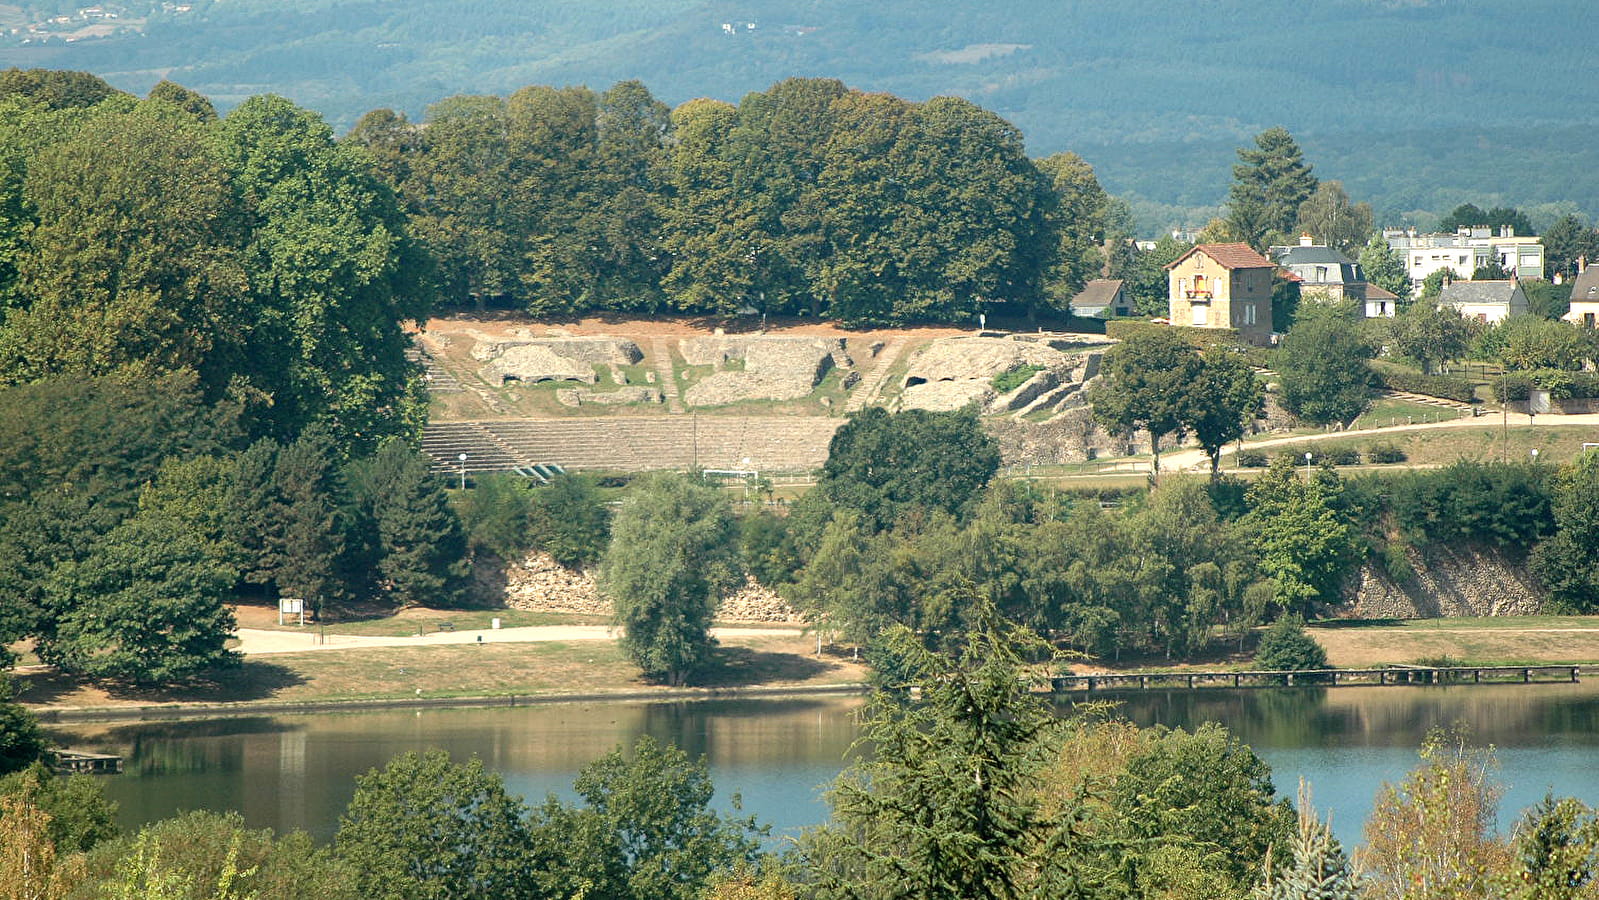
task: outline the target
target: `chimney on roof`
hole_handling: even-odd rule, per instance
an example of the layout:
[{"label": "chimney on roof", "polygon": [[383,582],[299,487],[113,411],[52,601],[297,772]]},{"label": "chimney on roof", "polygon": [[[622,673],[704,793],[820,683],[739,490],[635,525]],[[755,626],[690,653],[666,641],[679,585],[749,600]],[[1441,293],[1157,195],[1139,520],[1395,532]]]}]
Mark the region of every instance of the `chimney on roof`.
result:
[{"label": "chimney on roof", "polygon": [[1500,230],[1500,237],[1505,238],[1515,237],[1513,225],[1503,225]]},{"label": "chimney on roof", "polygon": [[1303,232],[1299,238],[1299,243],[1301,247],[1309,247],[1314,245],[1314,237],[1308,232]]},{"label": "chimney on roof", "polygon": [[1578,262],[1578,274],[1582,274],[1585,270],[1587,264],[1585,255],[1579,255]]}]

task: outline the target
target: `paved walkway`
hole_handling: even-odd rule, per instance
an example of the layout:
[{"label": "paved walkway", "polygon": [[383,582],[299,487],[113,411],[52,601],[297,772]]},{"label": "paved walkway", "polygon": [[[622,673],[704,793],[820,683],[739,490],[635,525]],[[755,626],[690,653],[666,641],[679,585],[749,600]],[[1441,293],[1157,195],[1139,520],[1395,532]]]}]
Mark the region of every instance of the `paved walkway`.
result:
[{"label": "paved walkway", "polygon": [[[1245,443],[1245,450],[1259,449],[1340,439],[1380,436],[1406,432],[1473,427],[1498,429],[1505,426],[1500,414],[1491,413],[1480,417],[1468,417],[1432,423],[1300,435]],[[1537,427],[1599,425],[1599,414],[1557,415],[1536,416],[1530,421],[1526,414],[1510,413],[1507,427],[1518,430]],[[1190,449],[1162,454],[1161,465],[1163,471],[1208,470],[1209,460],[1201,449]],[[1238,450],[1235,442],[1223,450],[1224,459]],[[1596,431],[1595,441],[1599,441],[1599,431]]]},{"label": "paved walkway", "polygon": [[[572,625],[568,626],[529,626],[500,629],[437,631],[423,635],[373,636],[338,634],[321,635],[315,626],[306,626],[304,631],[239,628],[236,633],[239,642],[235,649],[246,655],[258,655],[383,647],[410,647],[478,643],[564,642],[614,640],[618,632],[604,625]],[[713,627],[710,634],[719,638],[774,636],[792,636],[800,632],[796,627],[751,627]]]}]

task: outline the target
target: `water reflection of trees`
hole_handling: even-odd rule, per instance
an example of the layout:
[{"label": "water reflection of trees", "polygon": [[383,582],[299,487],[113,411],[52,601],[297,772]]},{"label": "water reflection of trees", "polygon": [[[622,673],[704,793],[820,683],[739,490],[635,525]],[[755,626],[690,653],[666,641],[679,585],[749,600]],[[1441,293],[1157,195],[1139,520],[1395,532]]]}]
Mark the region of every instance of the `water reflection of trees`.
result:
[{"label": "water reflection of trees", "polygon": [[1191,730],[1208,721],[1220,721],[1248,743],[1287,748],[1307,748],[1419,746],[1429,729],[1467,723],[1478,742],[1507,746],[1552,742],[1599,743],[1599,685],[1549,685],[1415,686],[1266,689],[1223,689],[1155,691],[1119,694],[1121,714],[1139,725],[1161,724]]}]

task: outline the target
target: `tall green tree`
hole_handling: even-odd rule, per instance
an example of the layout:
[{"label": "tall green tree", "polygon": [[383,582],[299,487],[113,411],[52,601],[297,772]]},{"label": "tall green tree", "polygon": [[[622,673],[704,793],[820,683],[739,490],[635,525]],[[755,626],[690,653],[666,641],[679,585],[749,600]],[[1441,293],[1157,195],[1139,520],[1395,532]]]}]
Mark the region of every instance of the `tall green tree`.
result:
[{"label": "tall green tree", "polygon": [[229,178],[202,125],[182,110],[161,102],[129,103],[103,104],[71,139],[43,150],[28,164],[24,196],[37,218],[17,259],[18,285],[26,307],[11,311],[0,328],[0,378],[13,384],[59,374],[78,377],[118,373],[143,378],[188,368],[198,372],[209,399],[221,397],[240,368],[241,338],[252,318],[240,252],[242,225],[231,203]]},{"label": "tall green tree", "polygon": [[742,176],[741,163],[732,137],[739,118],[737,108],[719,101],[700,99],[679,106],[671,113],[675,142],[668,155],[670,201],[662,224],[662,241],[672,263],[662,282],[669,302],[674,308],[730,315],[747,305],[764,310],[763,283],[751,262],[760,258],[760,216],[753,193]]},{"label": "tall green tree", "polygon": [[1114,434],[1130,434],[1138,429],[1150,433],[1155,473],[1159,471],[1160,442],[1163,437],[1186,427],[1193,420],[1191,388],[1200,377],[1204,364],[1190,343],[1179,333],[1164,328],[1138,332],[1106,351],[1101,367],[1101,381],[1091,388],[1088,395],[1096,421]]},{"label": "tall green tree", "polygon": [[905,291],[910,261],[902,244],[885,238],[898,216],[916,214],[906,207],[905,191],[892,153],[902,131],[907,127],[913,104],[888,94],[849,93],[832,102],[833,127],[816,190],[828,249],[817,270],[816,285],[826,300],[826,314],[846,322],[894,322],[894,297]]},{"label": "tall green tree", "polygon": [[356,466],[351,491],[375,528],[379,554],[377,567],[384,592],[397,606],[422,605],[445,609],[458,605],[465,590],[468,572],[465,532],[440,483],[430,471],[428,458],[398,440],[390,440],[371,458]]},{"label": "tall green tree", "polygon": [[600,584],[615,606],[615,623],[622,629],[621,648],[646,676],[675,685],[681,684],[707,662],[714,642],[708,631],[717,603],[739,574],[736,528],[727,499],[719,490],[685,476],[660,474],[640,483],[629,492],[614,520],[610,546],[602,564]]},{"label": "tall green tree", "polygon": [[1375,351],[1344,312],[1330,308],[1317,310],[1314,315],[1302,315],[1285,337],[1275,355],[1275,367],[1279,373],[1281,405],[1296,416],[1315,425],[1350,421],[1360,414],[1370,402],[1373,378],[1368,363]]},{"label": "tall green tree", "polygon": [[1394,349],[1419,363],[1424,374],[1434,374],[1446,363],[1461,358],[1469,349],[1473,328],[1457,309],[1428,303],[1415,303],[1393,319],[1390,334]]},{"label": "tall green tree", "polygon": [[1298,207],[1294,231],[1307,232],[1324,244],[1347,254],[1353,254],[1362,248],[1372,230],[1373,214],[1370,204],[1352,202],[1340,181],[1326,181],[1318,184],[1313,191]]},{"label": "tall green tree", "polygon": [[1556,475],[1553,503],[1553,512],[1557,528],[1552,536],[1536,545],[1533,552],[1532,567],[1547,592],[1546,604],[1553,612],[1586,613],[1599,608],[1599,453],[1586,452]]},{"label": "tall green tree", "polygon": [[[864,732],[874,751],[841,774],[831,791],[832,823],[806,835],[799,851],[819,897],[922,900],[1074,895],[1065,868],[1071,837],[1029,789],[1062,724],[1028,688],[1022,669],[1024,658],[1043,651],[1037,638],[1005,625],[989,606],[979,610],[965,647],[954,657],[928,652],[906,628],[893,630],[883,652],[894,656],[892,670],[906,673],[875,695],[869,705]],[[912,687],[920,689],[920,701],[903,699]]]},{"label": "tall green tree", "polygon": [[1567,214],[1558,219],[1544,231],[1542,238],[1545,254],[1545,272],[1551,280],[1557,273],[1567,280],[1578,274],[1579,261],[1599,263],[1599,230],[1588,225],[1575,215]]},{"label": "tall green tree", "polygon": [[1251,487],[1247,495],[1250,511],[1240,523],[1255,536],[1259,569],[1273,579],[1277,605],[1285,611],[1305,616],[1314,615],[1318,603],[1335,603],[1344,574],[1361,558],[1363,548],[1358,534],[1341,502],[1341,484],[1334,473],[1301,478],[1289,459],[1280,459]]},{"label": "tall green tree", "polygon": [[752,820],[720,815],[711,808],[714,790],[704,759],[692,760],[682,750],[644,735],[626,754],[619,747],[584,767],[573,786],[583,805],[572,808],[552,796],[534,814],[529,827],[533,866],[543,897],[579,895],[613,900],[698,900],[714,874],[754,864],[759,856],[761,831]]},{"label": "tall green tree", "polygon": [[1046,286],[1052,306],[1060,310],[1090,280],[1101,277],[1108,263],[1105,245],[1111,237],[1113,201],[1100,184],[1091,165],[1075,153],[1054,154],[1040,161],[1037,166],[1049,180],[1055,199],[1052,213],[1060,244],[1055,264],[1052,268]]},{"label": "tall green tree", "polygon": [[0,776],[21,770],[39,760],[50,746],[50,742],[40,727],[36,717],[19,703],[13,701],[10,679],[0,674]]},{"label": "tall green tree", "polygon": [[1281,243],[1293,228],[1300,208],[1316,191],[1318,183],[1297,144],[1285,128],[1274,127],[1255,136],[1253,146],[1238,149],[1239,162],[1233,166],[1233,183],[1229,195],[1227,223],[1239,239],[1262,251],[1271,243]]},{"label": "tall green tree", "polygon": [[984,432],[974,411],[936,412],[909,409],[893,415],[879,407],[869,407],[856,414],[834,434],[817,488],[834,507],[859,511],[872,531],[882,531],[911,510],[942,511],[956,517],[966,514],[999,467],[1000,457],[996,442]]},{"label": "tall green tree", "polygon": [[1368,282],[1395,294],[1401,303],[1409,300],[1412,292],[1412,284],[1400,254],[1390,248],[1379,233],[1374,233],[1359,255],[1358,262]]},{"label": "tall green tree", "polygon": [[334,842],[335,853],[353,867],[360,896],[380,900],[516,900],[534,897],[531,872],[525,863],[528,849],[526,810],[520,799],[508,794],[500,776],[487,771],[479,758],[456,764],[444,750],[431,750],[421,754],[409,752],[392,759],[387,766],[358,777],[355,795],[340,819]]},{"label": "tall green tree", "polygon": [[514,196],[505,101],[493,96],[458,96],[428,106],[419,144],[402,187],[413,232],[437,261],[443,298],[448,302],[472,302],[479,306],[496,297],[520,297],[518,276],[523,236],[532,233],[531,225],[502,214],[507,198]]},{"label": "tall green tree", "polygon": [[1219,477],[1219,463],[1222,447],[1242,437],[1248,424],[1264,413],[1264,391],[1246,357],[1236,349],[1215,344],[1200,355],[1200,366],[1197,377],[1187,388],[1188,402],[1183,421],[1210,458],[1212,479]]},{"label": "tall green tree", "polygon": [[315,114],[279,97],[259,95],[236,107],[220,125],[217,146],[232,175],[236,209],[247,219],[250,237],[244,256],[258,317],[251,323],[249,379],[271,402],[260,414],[270,422],[267,433],[289,438],[313,422],[332,429],[341,445],[371,451],[383,437],[418,431],[423,413],[418,371],[404,358],[409,342],[401,327],[406,320],[422,321],[432,296],[423,261],[392,193],[355,148],[335,143],[331,129]]},{"label": "tall green tree", "polygon": [[329,432],[313,428],[276,453],[268,490],[261,508],[268,518],[253,524],[264,533],[265,568],[281,596],[302,598],[313,611],[346,601],[358,592],[346,568],[351,522],[343,503],[346,488],[336,459],[337,449]]},{"label": "tall green tree", "polygon": [[99,541],[81,562],[64,562],[51,575],[46,598],[56,617],[54,632],[39,642],[39,655],[63,670],[95,678],[149,685],[181,681],[208,670],[236,662],[236,655],[224,647],[234,628],[234,617],[224,604],[237,575],[213,561],[193,535],[171,528],[168,520],[147,520],[136,516]]},{"label": "tall green tree", "polygon": [[988,303],[1011,303],[1025,307],[1040,295],[1042,278],[1056,250],[1054,235],[1048,225],[1048,183],[1026,155],[1020,132],[1013,125],[961,98],[937,97],[915,107],[891,157],[897,164],[907,206],[922,214],[897,218],[886,237],[902,247],[909,290],[896,302],[896,321],[975,319]]}]

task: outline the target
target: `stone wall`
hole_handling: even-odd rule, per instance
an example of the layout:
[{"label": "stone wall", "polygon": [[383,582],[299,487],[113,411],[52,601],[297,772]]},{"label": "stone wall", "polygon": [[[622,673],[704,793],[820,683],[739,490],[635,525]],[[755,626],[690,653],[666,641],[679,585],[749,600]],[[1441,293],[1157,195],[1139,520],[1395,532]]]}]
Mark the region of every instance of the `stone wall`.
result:
[{"label": "stone wall", "polygon": [[1526,566],[1501,549],[1479,545],[1433,545],[1423,548],[1407,548],[1406,556],[1415,576],[1398,583],[1370,561],[1364,564],[1345,589],[1346,601],[1337,614],[1358,618],[1391,618],[1400,619],[1462,616],[1528,615],[1540,612],[1542,594]]},{"label": "stone wall", "polygon": [[[609,616],[613,614],[612,604],[599,593],[592,570],[567,569],[545,554],[534,552],[521,561],[494,572],[480,572],[478,579],[482,600],[491,602],[502,597],[505,607],[519,610]],[[775,593],[749,577],[744,585],[721,600],[716,616],[717,621],[735,622],[798,623],[804,619]]]}]

